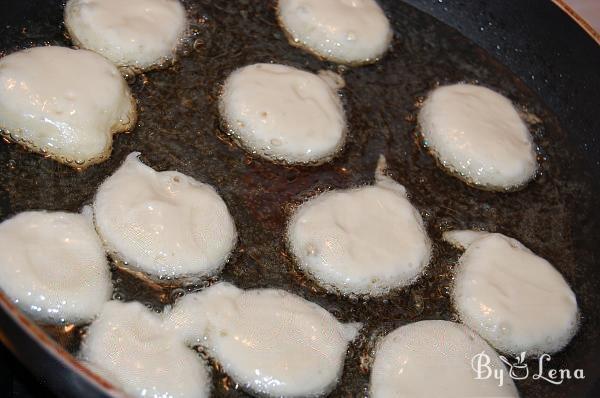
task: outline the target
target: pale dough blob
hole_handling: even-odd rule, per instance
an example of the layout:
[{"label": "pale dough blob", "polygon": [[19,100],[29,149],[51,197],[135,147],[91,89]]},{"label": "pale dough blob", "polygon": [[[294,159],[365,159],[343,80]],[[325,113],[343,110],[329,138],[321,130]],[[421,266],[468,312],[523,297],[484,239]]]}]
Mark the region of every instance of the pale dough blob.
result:
[{"label": "pale dough blob", "polygon": [[374,185],[346,190],[333,190],[317,196],[302,204],[293,214],[287,229],[288,244],[300,267],[326,287],[345,293],[379,295],[411,283],[422,273],[429,262],[431,251],[431,245],[419,213],[407,198],[405,188],[384,174],[385,160],[381,158]]},{"label": "pale dough blob", "polygon": [[88,329],[84,337],[79,357],[89,368],[128,394],[135,397],[203,398],[209,397],[211,382],[208,367],[199,354],[188,348],[178,336],[169,333],[163,326],[161,315],[152,312],[141,304],[136,302],[125,303],[117,301],[109,301],[103,308],[101,313]]},{"label": "pale dough blob", "polygon": [[165,322],[190,345],[203,345],[234,380],[246,389],[257,394],[278,397],[301,397],[322,395],[330,391],[336,384],[341,374],[348,344],[356,337],[360,326],[356,324],[342,324],[323,308],[298,296],[277,289],[260,289],[243,291],[228,283],[219,283],[201,292],[186,295],[177,302]]},{"label": "pale dough blob", "polygon": [[128,156],[122,166],[99,187],[94,202],[95,223],[100,235],[113,255],[124,262],[125,267],[162,279],[172,279],[191,276],[207,276],[217,273],[226,262],[237,241],[237,235],[235,225],[226,205],[214,188],[176,171],[158,172],[145,165],[138,159],[139,153],[135,152]]},{"label": "pale dough blob", "polygon": [[129,66],[142,70],[161,65],[166,61],[173,58],[187,27],[186,12],[179,0],[69,0],[65,8],[65,24],[74,43],[78,46],[97,52],[119,66]]},{"label": "pale dough blob", "polygon": [[419,115],[419,121],[425,144],[439,160],[442,166],[466,182],[485,189],[496,190],[514,189],[524,185],[534,177],[538,166],[535,145],[527,127],[509,100],[503,96],[487,88],[469,84],[455,84],[437,88],[431,92],[425,101]]},{"label": "pale dough blob", "polygon": [[[518,391],[495,351],[481,338],[465,326],[451,322],[439,320],[431,320],[417,322],[400,327],[384,337],[378,346],[371,372],[370,391],[370,398],[415,398],[446,397],[451,398],[474,397],[519,397]],[[493,372],[502,373],[502,387]],[[477,370],[481,371],[479,380]]]},{"label": "pale dough blob", "polygon": [[347,64],[360,64],[376,62],[387,50],[391,42],[393,34],[389,21],[380,7],[375,0],[278,0],[278,16],[280,24],[289,36],[292,44],[303,47],[321,57],[335,62]]},{"label": "pale dough blob", "polygon": [[525,351],[527,355],[537,355],[557,352],[567,345],[577,330],[579,316],[577,301],[575,295],[563,277],[549,262],[533,253],[518,241],[501,234],[470,231],[453,231],[444,233],[444,239],[466,250],[460,259],[456,273],[452,295],[455,306],[462,322],[471,327],[499,351],[515,354]]},{"label": "pale dough blob", "polygon": [[220,99],[220,113],[230,131],[241,144],[250,151],[271,160],[290,163],[318,164],[330,159],[344,145],[346,126],[345,114],[337,90],[337,86],[329,75],[318,75],[287,66],[274,64],[253,64],[236,70],[226,79]]},{"label": "pale dough blob", "polygon": [[75,167],[85,167],[102,161],[110,156],[113,134],[130,130],[136,124],[136,105],[125,81],[115,66],[103,57],[90,51],[50,46],[32,48],[14,53],[0,59],[0,127],[14,141],[33,151]]},{"label": "pale dough blob", "polygon": [[102,244],[94,229],[91,218],[81,214],[62,212],[29,211],[18,214],[0,224],[0,288],[23,310],[37,320],[47,323],[86,323],[99,313],[103,304],[111,298],[112,286],[110,271]]}]

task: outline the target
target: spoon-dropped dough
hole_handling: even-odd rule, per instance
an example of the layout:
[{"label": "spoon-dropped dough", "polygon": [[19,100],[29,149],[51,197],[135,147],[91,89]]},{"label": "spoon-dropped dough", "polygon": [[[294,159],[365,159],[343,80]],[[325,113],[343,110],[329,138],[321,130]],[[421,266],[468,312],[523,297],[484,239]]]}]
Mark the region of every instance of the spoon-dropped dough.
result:
[{"label": "spoon-dropped dough", "polygon": [[[481,338],[465,326],[451,322],[439,320],[431,320],[417,322],[400,327],[383,338],[376,351],[375,360],[371,371],[370,398],[386,398],[409,397],[413,398],[448,397],[452,398],[469,397],[518,397],[519,395],[514,384],[495,351]],[[481,379],[477,379],[477,375],[473,365],[478,363],[478,357],[480,365],[487,365],[492,372],[503,372],[502,384],[491,374],[484,378],[486,370],[482,367]]]},{"label": "spoon-dropped dough", "polygon": [[407,198],[405,188],[384,174],[385,162],[382,156],[376,175],[376,181],[374,185],[344,190],[335,190],[318,195],[301,205],[292,216],[287,231],[288,244],[300,267],[325,286],[346,293],[381,295],[392,289],[404,286],[414,281],[424,270],[430,260],[431,246],[420,215]]},{"label": "spoon-dropped dough", "polygon": [[76,167],[85,167],[102,161],[110,156],[113,134],[129,130],[135,125],[136,117],[135,103],[125,81],[115,66],[103,57],[90,51],[51,46],[32,48],[14,53],[0,59],[0,128],[10,135],[11,139],[32,151],[43,154],[63,163]]},{"label": "spoon-dropped dough", "polygon": [[159,279],[168,279],[192,276],[207,276],[217,273],[226,262],[237,240],[235,224],[224,202],[214,188],[176,171],[158,172],[145,165],[138,159],[139,153],[135,152],[128,156],[122,166],[99,187],[94,202],[94,210],[96,226],[100,235],[113,255],[124,262],[126,267],[142,272]]},{"label": "spoon-dropped dough", "polygon": [[65,24],[74,43],[78,46],[97,52],[119,66],[129,66],[142,70],[157,66],[174,57],[175,52],[181,41],[187,26],[186,12],[181,3],[177,0],[69,0],[65,8]]},{"label": "spoon-dropped dough", "polygon": [[111,301],[105,304],[100,315],[87,330],[78,357],[93,370],[110,382],[132,396],[139,397],[208,398],[211,382],[207,366],[199,354],[190,349],[176,336],[164,329],[161,316],[152,312],[140,303],[135,302],[125,303],[117,301]]},{"label": "spoon-dropped dough", "polygon": [[328,160],[341,149],[345,139],[346,123],[344,111],[334,83],[329,78],[300,70],[289,66],[273,64],[253,64],[236,70],[226,79],[220,99],[220,113],[230,131],[243,146],[250,151],[271,160],[289,163],[305,163],[318,164]]},{"label": "spoon-dropped dough", "polygon": [[381,8],[375,0],[278,0],[278,17],[280,24],[289,36],[291,44],[300,46],[326,59],[345,64],[363,64],[377,61],[389,47],[393,34],[388,20]]},{"label": "spoon-dropped dough", "polygon": [[452,231],[444,233],[444,239],[456,246],[466,249],[460,260],[456,273],[452,295],[455,306],[462,322],[473,329],[499,351],[516,354],[526,351],[528,355],[550,354],[558,351],[567,345],[577,330],[578,322],[578,308],[575,295],[563,277],[549,262],[533,253],[518,241],[501,234],[476,231]]},{"label": "spoon-dropped dough", "polygon": [[103,304],[110,299],[112,291],[111,275],[102,244],[94,229],[91,217],[80,214],[63,212],[26,211],[0,223],[0,288],[23,310],[37,320],[47,323],[86,323],[98,314]]},{"label": "spoon-dropped dough", "polygon": [[537,169],[536,150],[531,134],[512,104],[507,98],[487,88],[469,84],[455,84],[437,88],[431,92],[425,101],[419,115],[419,121],[425,144],[438,159],[442,166],[469,184],[491,190],[501,190],[514,189],[524,185],[534,177]]},{"label": "spoon-dropped dough", "polygon": [[281,290],[271,289],[241,290],[228,283],[219,283],[199,293],[189,294],[177,301],[166,322],[191,345],[199,344],[208,348],[210,354],[219,361],[223,368],[234,380],[245,388],[257,394],[278,397],[301,397],[323,395],[333,388],[341,374],[348,344],[355,338],[360,327],[356,324],[342,324],[323,308],[300,297]]}]

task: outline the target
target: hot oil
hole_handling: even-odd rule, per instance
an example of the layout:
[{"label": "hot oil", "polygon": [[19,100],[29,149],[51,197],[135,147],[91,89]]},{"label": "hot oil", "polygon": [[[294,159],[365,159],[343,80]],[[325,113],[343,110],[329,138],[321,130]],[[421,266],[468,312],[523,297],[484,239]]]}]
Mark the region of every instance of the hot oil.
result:
[{"label": "hot oil", "polygon": [[[290,45],[277,25],[273,4],[263,1],[186,1],[192,20],[192,38],[183,45],[178,62],[167,68],[128,78],[138,103],[139,121],[132,133],[116,135],[111,159],[81,172],[28,152],[15,145],[0,145],[0,164],[5,166],[0,174],[0,215],[2,219],[23,210],[38,209],[79,211],[83,204],[90,203],[99,184],[116,169],[131,151],[141,151],[143,162],[158,170],[174,169],[215,186],[228,205],[238,228],[240,243],[218,279],[231,282],[242,288],[281,287],[324,306],[343,322],[361,322],[365,325],[357,341],[350,346],[341,380],[331,397],[364,396],[368,390],[369,367],[378,337],[406,323],[427,319],[458,320],[450,304],[452,273],[460,253],[440,241],[443,230],[473,228],[500,232],[518,239],[557,267],[576,291],[583,316],[581,330],[564,352],[553,356],[552,365],[574,369],[592,364],[588,349],[598,343],[599,323],[596,315],[594,297],[600,279],[590,256],[576,250],[581,234],[599,234],[585,222],[586,210],[594,205],[589,178],[556,118],[520,80],[478,47],[452,29],[407,5],[391,0],[382,3],[396,30],[392,48],[378,64],[354,68],[332,65]],[[381,298],[342,297],[325,291],[296,268],[284,241],[286,223],[293,209],[308,197],[330,189],[342,189],[372,183],[379,154],[385,155],[392,177],[405,186],[414,205],[420,210],[434,245],[432,263],[416,284]],[[333,161],[316,167],[276,165],[248,154],[234,143],[220,127],[217,96],[222,82],[235,68],[258,62],[277,62],[316,72],[325,69],[342,73],[347,86],[341,91],[350,129],[346,146]],[[527,118],[542,156],[539,176],[520,191],[505,193],[484,192],[471,187],[443,172],[423,147],[417,144],[416,105],[435,85],[462,81],[477,82],[507,95],[521,109],[543,121]],[[144,281],[114,266],[115,299],[140,301],[157,312],[186,292],[202,289],[212,281],[164,287]],[[59,5],[46,11],[47,24],[29,23],[25,34],[12,29],[0,41],[6,51],[45,43],[69,45],[63,35]],[[565,396],[576,380],[559,386],[529,379],[517,383],[522,396]],[[247,395],[217,367],[213,368],[214,397],[242,397]],[[71,352],[76,352],[84,328],[58,328],[51,333]]]}]

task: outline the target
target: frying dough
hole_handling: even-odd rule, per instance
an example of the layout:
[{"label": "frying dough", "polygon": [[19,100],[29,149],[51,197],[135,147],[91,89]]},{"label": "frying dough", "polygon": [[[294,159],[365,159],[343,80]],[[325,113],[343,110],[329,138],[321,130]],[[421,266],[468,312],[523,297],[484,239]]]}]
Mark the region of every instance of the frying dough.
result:
[{"label": "frying dough", "polygon": [[113,134],[129,130],[135,125],[136,117],[135,103],[125,81],[115,66],[103,57],[90,51],[49,46],[28,49],[17,52],[0,59],[0,128],[10,135],[11,139],[32,151],[43,154],[74,167],[85,167],[102,161],[110,156]]},{"label": "frying dough", "polygon": [[[408,324],[395,330],[382,339],[376,351],[375,360],[371,371],[370,398],[425,397],[519,397],[517,389],[496,353],[486,342],[465,326],[451,322],[439,320],[429,320]],[[477,374],[473,368],[473,363],[477,363],[477,355],[485,354],[489,360],[489,368],[494,372],[503,372],[502,387],[496,378],[490,375],[487,379],[477,379]],[[487,362],[482,355],[482,364]]]},{"label": "frying dough", "polygon": [[300,70],[289,66],[273,64],[253,64],[234,71],[225,82],[220,100],[220,113],[230,131],[242,145],[250,151],[271,160],[289,163],[318,164],[328,160],[342,148],[345,139],[346,123],[344,111],[335,85],[331,79]]},{"label": "frying dough", "polygon": [[389,47],[393,34],[388,20],[381,8],[375,0],[278,0],[278,16],[280,24],[289,36],[292,44],[301,46],[321,57],[335,62],[349,64],[362,64],[376,62]]},{"label": "frying dough", "polygon": [[91,219],[81,214],[62,212],[26,211],[0,223],[0,288],[24,311],[37,320],[47,323],[86,323],[99,313],[103,304],[110,299],[112,288],[111,276],[102,244],[94,229]]},{"label": "frying dough", "polygon": [[259,395],[294,397],[316,396],[326,394],[335,386],[341,374],[348,344],[356,337],[360,326],[356,324],[342,324],[323,308],[300,297],[278,289],[259,289],[243,291],[228,283],[218,283],[201,292],[187,295],[177,301],[171,313],[167,315],[167,324],[190,345],[199,344],[208,348],[210,354],[219,361],[225,371],[241,386]]},{"label": "frying dough", "polygon": [[346,293],[381,295],[392,289],[408,285],[423,272],[429,261],[431,253],[431,245],[419,213],[407,199],[405,188],[384,174],[385,160],[381,157],[375,184],[347,190],[334,190],[319,195],[302,204],[294,213],[288,226],[287,235],[288,244],[300,267],[326,287]]},{"label": "frying dough", "polygon": [[97,52],[119,66],[129,66],[142,70],[160,65],[173,58],[187,27],[187,19],[185,10],[179,0],[69,0],[65,8],[65,24],[73,41],[77,46]]},{"label": "frying dough", "polygon": [[138,158],[140,154],[135,152],[128,156],[122,166],[99,187],[94,202],[95,221],[98,231],[113,255],[124,262],[124,266],[160,279],[171,279],[192,276],[206,276],[216,274],[226,262],[237,241],[237,235],[235,225],[226,205],[214,188],[176,171],[158,172],[143,164]]},{"label": "frying dough", "polygon": [[170,334],[163,326],[162,317],[136,302],[123,303],[118,301],[111,301],[105,304],[99,317],[89,327],[84,337],[79,357],[91,369],[116,386],[121,388],[128,394],[135,397],[149,397],[198,398],[209,397],[211,381],[207,365],[199,354],[189,349],[176,335]]},{"label": "frying dough", "polygon": [[461,321],[477,332],[499,351],[516,354],[526,351],[527,355],[551,354],[560,350],[567,345],[577,330],[579,316],[577,302],[575,295],[563,277],[549,262],[533,253],[518,241],[501,234],[467,231],[453,231],[444,233],[444,239],[466,249],[460,260],[456,273],[453,290],[453,300]]},{"label": "frying dough", "polygon": [[429,94],[419,114],[419,121],[425,144],[438,159],[442,166],[461,179],[478,187],[493,190],[506,190],[521,187],[535,176],[537,165],[535,145],[527,127],[509,100],[503,96],[487,88],[469,84],[455,84],[436,88]]}]

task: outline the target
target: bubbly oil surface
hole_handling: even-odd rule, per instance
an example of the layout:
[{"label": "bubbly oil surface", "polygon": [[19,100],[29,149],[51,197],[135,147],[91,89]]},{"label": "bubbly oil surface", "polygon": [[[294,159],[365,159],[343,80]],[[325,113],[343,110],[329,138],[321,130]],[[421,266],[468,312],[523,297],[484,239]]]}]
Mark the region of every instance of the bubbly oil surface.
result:
[{"label": "bubbly oil surface", "polygon": [[[595,369],[594,349],[599,344],[598,295],[600,279],[592,257],[582,248],[581,240],[599,236],[587,220],[585,210],[593,205],[590,178],[554,115],[516,76],[456,31],[405,4],[392,0],[381,2],[395,29],[392,48],[378,64],[354,68],[327,63],[291,45],[277,24],[274,6],[270,1],[185,0],[191,18],[190,35],[173,66],[127,78],[138,101],[139,121],[132,133],[116,135],[111,159],[80,172],[11,144],[0,144],[0,219],[4,219],[23,210],[38,209],[77,211],[91,201],[98,185],[117,168],[131,151],[141,151],[143,162],[158,170],[173,169],[215,186],[228,205],[238,228],[240,241],[229,263],[217,278],[244,288],[274,287],[288,290],[323,306],[343,322],[364,322],[360,337],[350,346],[342,378],[331,397],[357,397],[367,395],[370,365],[377,338],[403,324],[425,319],[457,320],[451,305],[449,291],[459,252],[440,241],[443,230],[478,228],[513,236],[555,265],[575,290],[582,313],[582,328],[564,352],[554,355],[549,367]],[[285,225],[293,209],[312,195],[330,189],[341,189],[372,183],[379,154],[385,155],[392,177],[405,186],[414,205],[420,210],[434,245],[432,261],[424,276],[412,286],[377,299],[342,297],[325,291],[295,268],[292,256],[286,252]],[[320,166],[283,166],[253,156],[237,146],[221,127],[217,97],[221,84],[233,69],[255,62],[277,62],[316,72],[325,68],[342,74],[347,85],[341,91],[349,125],[347,145],[333,161]],[[486,192],[472,188],[441,170],[417,139],[416,114],[420,100],[436,85],[462,81],[475,82],[500,91],[531,117],[526,117],[539,149],[541,166],[537,178],[520,191],[504,193]],[[36,18],[7,27],[0,41],[4,54],[23,48],[43,44],[70,45],[62,23],[62,6],[59,1],[40,4]],[[144,281],[114,266],[115,299],[138,300],[158,311],[187,291],[199,290],[212,281],[160,284]],[[561,397],[593,380],[568,380],[557,386],[531,378],[516,383],[522,396]],[[84,329],[69,325],[44,328],[70,351],[76,353]],[[215,365],[213,373],[214,397],[243,397],[247,394]],[[532,370],[537,368],[537,361],[528,362]]]}]

